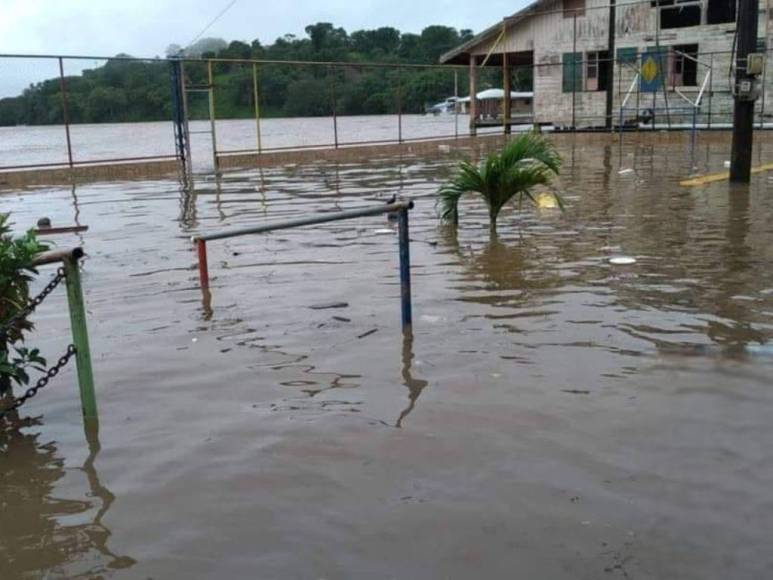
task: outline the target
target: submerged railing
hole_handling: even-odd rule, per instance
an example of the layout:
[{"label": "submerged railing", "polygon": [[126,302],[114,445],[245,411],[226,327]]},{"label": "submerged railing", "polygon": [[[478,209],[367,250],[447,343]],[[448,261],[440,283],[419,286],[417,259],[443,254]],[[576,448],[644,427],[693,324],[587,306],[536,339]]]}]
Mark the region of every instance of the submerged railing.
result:
[{"label": "submerged railing", "polygon": [[211,313],[211,302],[210,281],[207,254],[207,242],[286,229],[385,214],[396,214],[398,225],[401,295],[402,332],[410,332],[412,327],[412,314],[410,273],[409,228],[408,213],[414,206],[414,202],[401,200],[381,205],[340,212],[319,214],[309,217],[266,224],[257,226],[227,230],[195,236],[191,239],[197,248],[200,284],[203,295],[205,312]]},{"label": "submerged railing", "polygon": [[17,409],[28,400],[36,395],[39,390],[47,385],[50,379],[56,376],[72,357],[76,359],[77,374],[80,393],[82,412],[84,420],[95,421],[97,417],[97,408],[84,301],[79,268],[80,259],[84,256],[83,249],[79,248],[46,252],[37,257],[33,263],[34,267],[52,264],[61,264],[59,271],[41,294],[30,302],[22,311],[10,320],[2,330],[4,334],[20,319],[32,313],[39,304],[64,280],[66,287],[72,337],[72,343],[56,365],[52,367],[19,397],[10,407],[0,411],[0,418]]}]

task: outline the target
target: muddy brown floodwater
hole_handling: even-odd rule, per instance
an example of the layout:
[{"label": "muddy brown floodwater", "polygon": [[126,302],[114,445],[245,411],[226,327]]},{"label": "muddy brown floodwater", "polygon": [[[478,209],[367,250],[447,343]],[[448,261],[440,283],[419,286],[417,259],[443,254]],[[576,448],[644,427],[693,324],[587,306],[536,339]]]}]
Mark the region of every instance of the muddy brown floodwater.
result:
[{"label": "muddy brown floodwater", "polygon": [[[600,146],[581,135],[560,142],[566,168],[559,182],[568,210],[509,211],[501,217],[499,240],[489,240],[485,209],[479,202],[465,203],[458,234],[438,227],[432,194],[462,153],[376,158],[361,162],[288,166],[201,178],[190,196],[174,181],[108,183],[7,192],[0,199],[0,211],[12,211],[20,230],[47,214],[56,225],[88,224],[88,232],[56,238],[60,246],[82,243],[89,255],[84,272],[102,431],[84,435],[72,367],[23,409],[21,427],[0,433],[0,574],[1,578],[313,578],[756,579],[773,577],[773,384],[773,174],[756,174],[748,191],[720,183],[690,190],[677,185],[682,176],[723,168],[729,143],[700,144],[693,158],[682,144]],[[210,244],[214,315],[204,318],[189,237],[197,232],[378,203],[396,192],[417,201],[411,216],[415,330],[412,338],[401,338],[395,226],[374,217]],[[51,359],[66,347],[68,329],[64,295],[58,291],[38,310],[34,340]],[[614,254],[636,257],[632,267],[608,264]],[[773,145],[761,144],[756,161],[773,161]],[[310,309],[325,302],[347,302],[345,309]]]}]

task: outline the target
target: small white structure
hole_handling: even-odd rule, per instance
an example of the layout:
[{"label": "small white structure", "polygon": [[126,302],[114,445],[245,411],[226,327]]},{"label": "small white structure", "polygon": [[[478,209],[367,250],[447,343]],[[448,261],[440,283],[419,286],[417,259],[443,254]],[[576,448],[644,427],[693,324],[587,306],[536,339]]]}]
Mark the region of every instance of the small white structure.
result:
[{"label": "small white structure", "polygon": [[[485,119],[494,120],[502,118],[502,105],[505,93],[503,89],[497,88],[492,88],[476,93],[477,109],[478,113],[481,119]],[[511,116],[523,119],[523,122],[530,122],[532,114],[533,92],[520,92],[510,91],[511,111]],[[457,104],[458,112],[464,114],[470,114],[470,96],[458,99]]]}]

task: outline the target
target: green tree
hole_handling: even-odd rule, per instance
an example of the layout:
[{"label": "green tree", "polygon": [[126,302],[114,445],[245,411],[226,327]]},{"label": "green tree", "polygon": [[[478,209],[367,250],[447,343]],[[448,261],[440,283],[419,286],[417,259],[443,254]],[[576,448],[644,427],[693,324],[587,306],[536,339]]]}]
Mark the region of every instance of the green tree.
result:
[{"label": "green tree", "polygon": [[285,106],[285,113],[289,116],[326,116],[332,114],[331,98],[329,86],[323,79],[305,79],[292,82],[288,87],[287,92],[288,97]]}]

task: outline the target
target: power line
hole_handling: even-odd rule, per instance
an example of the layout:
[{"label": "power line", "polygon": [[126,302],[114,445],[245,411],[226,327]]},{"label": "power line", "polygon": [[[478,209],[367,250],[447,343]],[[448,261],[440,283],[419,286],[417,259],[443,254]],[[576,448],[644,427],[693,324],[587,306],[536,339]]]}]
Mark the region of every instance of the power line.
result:
[{"label": "power line", "polygon": [[203,36],[211,26],[215,24],[238,0],[231,0],[205,27],[199,32],[197,36],[186,45],[185,49],[189,48],[189,47]]}]

